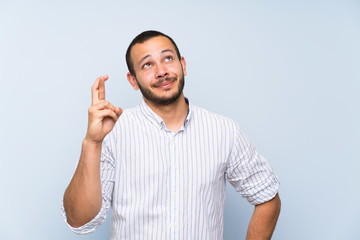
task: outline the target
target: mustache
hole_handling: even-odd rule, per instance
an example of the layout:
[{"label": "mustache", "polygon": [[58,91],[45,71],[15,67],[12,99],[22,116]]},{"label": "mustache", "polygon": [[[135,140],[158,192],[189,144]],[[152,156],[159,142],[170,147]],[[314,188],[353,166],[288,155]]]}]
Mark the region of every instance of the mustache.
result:
[{"label": "mustache", "polygon": [[162,85],[163,85],[164,82],[173,82],[177,80],[177,77],[164,77],[166,78],[162,78],[157,81],[157,82],[153,84],[153,87],[158,87]]}]

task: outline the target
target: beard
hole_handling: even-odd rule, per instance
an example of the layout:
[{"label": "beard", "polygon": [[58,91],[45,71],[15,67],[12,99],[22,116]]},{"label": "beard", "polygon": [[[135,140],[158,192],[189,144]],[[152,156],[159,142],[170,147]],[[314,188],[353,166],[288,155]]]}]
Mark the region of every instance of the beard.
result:
[{"label": "beard", "polygon": [[155,86],[162,83],[166,81],[172,82],[173,81],[179,81],[177,84],[177,91],[173,94],[169,96],[162,97],[155,94],[154,93],[151,89],[141,86],[138,80],[136,79],[137,82],[140,90],[144,98],[152,103],[156,105],[160,105],[164,106],[165,105],[169,105],[177,101],[181,95],[184,87],[185,82],[184,79],[184,74],[182,73],[180,77],[181,78],[173,77],[166,77],[161,79],[155,84],[152,85]]}]

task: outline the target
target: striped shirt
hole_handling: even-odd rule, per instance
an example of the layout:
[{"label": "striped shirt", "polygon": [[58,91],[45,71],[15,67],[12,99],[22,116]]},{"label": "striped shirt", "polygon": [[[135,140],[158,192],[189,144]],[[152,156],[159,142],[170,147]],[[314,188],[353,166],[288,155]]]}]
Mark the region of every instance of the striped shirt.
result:
[{"label": "striped shirt", "polygon": [[183,126],[175,133],[167,128],[164,121],[148,107],[144,100],[139,106],[124,111],[112,130],[104,139],[101,157],[101,175],[103,199],[102,208],[96,217],[84,226],[77,228],[70,227],[74,232],[82,234],[91,232],[104,221],[110,206],[112,207],[111,228],[111,239],[162,239],[166,240],[175,239],[214,240],[223,238],[223,218],[225,198],[226,178],[234,188],[253,205],[265,202],[273,198],[277,193],[279,186],[278,180],[267,161],[262,157],[234,121],[203,109],[189,104],[189,111]]}]

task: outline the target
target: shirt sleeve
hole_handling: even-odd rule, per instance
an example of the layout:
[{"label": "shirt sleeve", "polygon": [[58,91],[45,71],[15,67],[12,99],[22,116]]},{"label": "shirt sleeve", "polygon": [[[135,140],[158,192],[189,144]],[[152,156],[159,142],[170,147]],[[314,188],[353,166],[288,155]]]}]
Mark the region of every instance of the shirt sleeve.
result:
[{"label": "shirt sleeve", "polygon": [[70,226],[67,222],[66,213],[63,206],[61,210],[65,221],[68,226],[74,233],[81,234],[85,234],[90,233],[95,231],[98,226],[102,224],[105,220],[112,201],[112,196],[115,179],[115,163],[113,154],[111,150],[108,135],[104,140],[102,146],[100,168],[102,195],[102,205],[100,210],[96,217],[89,222],[82,226],[77,228]]},{"label": "shirt sleeve", "polygon": [[245,198],[253,205],[257,205],[268,201],[275,197],[279,189],[280,184],[270,165],[263,156],[258,153],[255,147],[241,130],[237,126],[236,129],[234,139],[234,144],[232,148],[226,171],[227,178],[230,183],[241,196]]}]

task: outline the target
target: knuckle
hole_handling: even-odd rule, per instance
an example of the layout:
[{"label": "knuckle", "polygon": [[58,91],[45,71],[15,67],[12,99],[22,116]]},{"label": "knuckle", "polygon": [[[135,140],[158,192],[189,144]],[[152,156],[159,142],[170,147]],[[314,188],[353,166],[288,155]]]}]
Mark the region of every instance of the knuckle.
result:
[{"label": "knuckle", "polygon": [[92,112],[93,114],[95,110],[94,106],[92,106],[88,108],[88,112],[92,114]]}]

